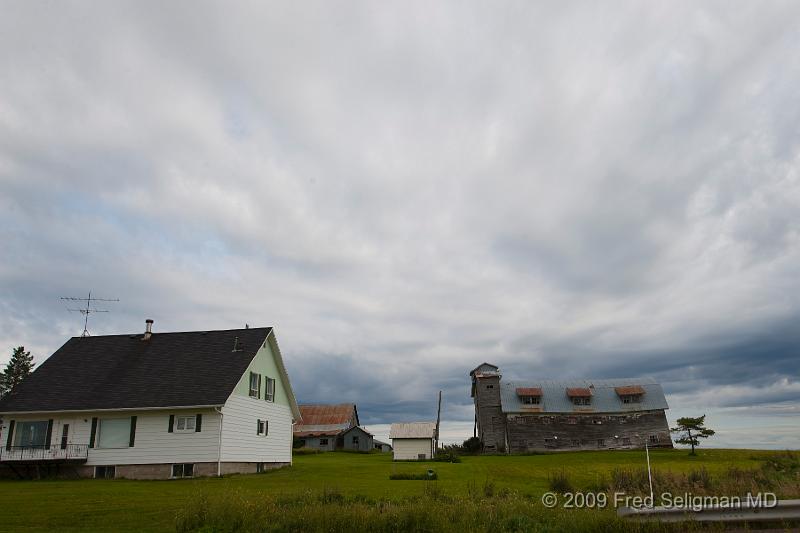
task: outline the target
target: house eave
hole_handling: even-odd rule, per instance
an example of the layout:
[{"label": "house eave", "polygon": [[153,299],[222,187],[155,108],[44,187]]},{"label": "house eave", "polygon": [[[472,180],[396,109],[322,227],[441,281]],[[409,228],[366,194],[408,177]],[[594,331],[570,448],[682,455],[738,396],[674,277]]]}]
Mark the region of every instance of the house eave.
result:
[{"label": "house eave", "polygon": [[31,414],[54,413],[92,413],[96,412],[143,411],[173,410],[188,409],[209,409],[223,407],[225,404],[212,404],[208,405],[185,405],[169,406],[147,407],[100,408],[73,409],[63,410],[55,410],[51,409],[47,410],[11,411],[0,411],[1,415],[22,415]]}]

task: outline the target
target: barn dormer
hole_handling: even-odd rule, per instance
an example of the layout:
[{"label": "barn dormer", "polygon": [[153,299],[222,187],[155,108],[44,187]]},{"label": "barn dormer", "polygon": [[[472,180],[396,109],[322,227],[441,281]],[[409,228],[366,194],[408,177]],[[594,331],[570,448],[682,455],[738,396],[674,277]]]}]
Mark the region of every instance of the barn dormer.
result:
[{"label": "barn dormer", "polygon": [[592,395],[593,395],[591,387],[568,387],[565,392],[575,406],[587,406],[591,405]]},{"label": "barn dormer", "polygon": [[615,387],[615,391],[623,404],[632,404],[641,403],[643,395],[646,393],[643,387],[639,385],[629,385],[625,386]]},{"label": "barn dormer", "polygon": [[519,387],[515,389],[516,394],[523,406],[537,406],[541,404],[542,390],[540,387]]}]

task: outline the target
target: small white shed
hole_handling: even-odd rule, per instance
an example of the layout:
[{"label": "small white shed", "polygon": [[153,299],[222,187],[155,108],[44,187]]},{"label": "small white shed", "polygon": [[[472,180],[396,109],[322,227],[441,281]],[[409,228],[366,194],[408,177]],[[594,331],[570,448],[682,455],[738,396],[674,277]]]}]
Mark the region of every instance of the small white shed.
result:
[{"label": "small white shed", "polygon": [[436,422],[413,422],[411,423],[392,423],[390,431],[390,437],[392,441],[393,455],[393,460],[427,460],[433,458],[435,452]]}]

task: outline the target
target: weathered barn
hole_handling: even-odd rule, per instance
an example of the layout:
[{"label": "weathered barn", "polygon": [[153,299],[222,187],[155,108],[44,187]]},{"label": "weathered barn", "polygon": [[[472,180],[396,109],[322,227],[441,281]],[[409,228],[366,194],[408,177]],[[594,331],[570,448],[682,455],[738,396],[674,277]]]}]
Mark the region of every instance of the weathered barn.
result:
[{"label": "weathered barn", "polygon": [[389,444],[385,442],[374,439],[373,442],[373,447],[374,449],[385,453],[387,452],[391,452],[393,447]]},{"label": "weathered barn", "polygon": [[647,444],[651,447],[673,447],[665,412],[668,406],[661,386],[652,379],[640,378],[605,380],[539,381],[513,382],[504,380],[497,366],[484,363],[470,372],[472,383],[471,395],[475,405],[475,423],[474,436],[480,437],[484,452],[500,452],[515,453],[533,451],[620,449],[642,448]]},{"label": "weathered barn", "polygon": [[435,452],[436,430],[437,422],[415,422],[411,423],[392,423],[390,430],[390,439],[392,440],[393,456],[393,460],[427,460],[433,458]]},{"label": "weathered barn", "polygon": [[299,407],[302,418],[302,424],[295,425],[294,438],[300,446],[331,451],[338,449],[365,451],[371,450],[373,446],[373,436],[368,432],[359,426],[359,420],[356,405],[352,404],[339,404],[335,405],[303,405]]}]

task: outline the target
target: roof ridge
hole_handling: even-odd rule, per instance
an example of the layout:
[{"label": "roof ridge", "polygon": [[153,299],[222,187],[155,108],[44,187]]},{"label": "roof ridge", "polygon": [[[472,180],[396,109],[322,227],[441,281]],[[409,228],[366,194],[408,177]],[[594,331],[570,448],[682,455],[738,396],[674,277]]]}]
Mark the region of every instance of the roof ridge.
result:
[{"label": "roof ridge", "polygon": [[[182,331],[165,331],[163,332],[153,331],[151,335],[161,335],[184,334],[195,333],[200,334],[226,332],[245,331],[255,331],[272,329],[272,326],[263,326],[259,327],[238,328],[230,329],[217,329]],[[133,335],[141,335],[145,332],[139,331],[132,333],[119,333],[104,335],[93,335],[85,337],[79,336],[69,337],[72,339],[93,339],[100,338],[123,337],[129,337]]]}]

